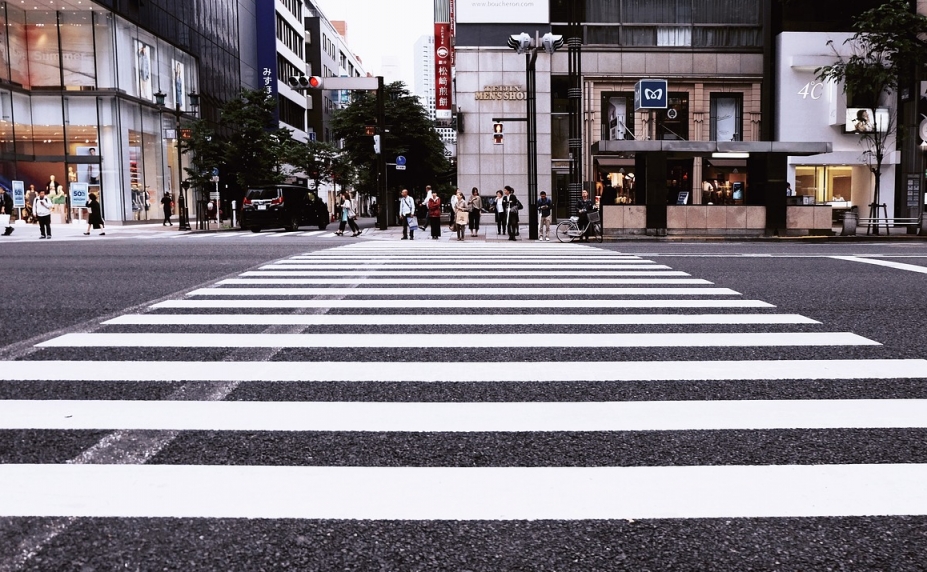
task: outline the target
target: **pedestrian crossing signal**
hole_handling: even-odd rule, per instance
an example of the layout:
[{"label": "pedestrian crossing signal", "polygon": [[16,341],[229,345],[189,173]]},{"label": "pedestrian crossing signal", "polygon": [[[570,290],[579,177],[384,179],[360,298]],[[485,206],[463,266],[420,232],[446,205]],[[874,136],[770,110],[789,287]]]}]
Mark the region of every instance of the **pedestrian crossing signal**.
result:
[{"label": "pedestrian crossing signal", "polygon": [[493,143],[499,145],[503,144],[503,123],[499,122],[495,122],[493,126]]}]

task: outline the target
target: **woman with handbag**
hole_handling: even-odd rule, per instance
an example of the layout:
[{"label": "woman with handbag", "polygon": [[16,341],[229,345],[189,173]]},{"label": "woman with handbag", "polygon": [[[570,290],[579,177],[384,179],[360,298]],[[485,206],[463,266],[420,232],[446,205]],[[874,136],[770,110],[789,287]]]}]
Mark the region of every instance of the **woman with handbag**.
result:
[{"label": "woman with handbag", "polygon": [[105,224],[102,217],[100,202],[99,204],[95,193],[89,193],[87,207],[89,209],[89,213],[87,231],[82,234],[86,235],[90,235],[91,228],[101,230],[100,235],[101,236],[105,235]]},{"label": "woman with handbag", "polygon": [[345,226],[349,224],[353,233],[352,237],[360,236],[361,232],[356,222],[356,212],[352,201],[350,195],[347,191],[342,191],[342,196],[341,211],[342,213],[339,231],[334,234],[343,235],[345,230]]},{"label": "woman with handbag", "polygon": [[469,227],[471,232],[471,236],[475,237],[478,236],[482,206],[482,201],[477,187],[473,187],[471,196],[469,202],[470,211],[469,212]]},{"label": "woman with handbag", "polygon": [[452,213],[455,217],[457,237],[457,241],[463,241],[466,227],[467,229],[470,209],[470,204],[464,196],[462,191],[458,190],[457,193],[457,200],[455,204],[455,213]]}]

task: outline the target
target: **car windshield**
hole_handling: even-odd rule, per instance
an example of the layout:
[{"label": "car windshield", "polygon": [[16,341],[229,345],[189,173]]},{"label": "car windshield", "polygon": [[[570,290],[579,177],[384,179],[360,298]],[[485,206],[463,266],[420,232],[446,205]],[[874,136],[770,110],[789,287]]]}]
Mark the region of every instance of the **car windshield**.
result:
[{"label": "car windshield", "polygon": [[267,188],[263,189],[249,189],[247,193],[247,198],[250,200],[272,200],[278,198],[279,194],[279,190],[275,188]]}]

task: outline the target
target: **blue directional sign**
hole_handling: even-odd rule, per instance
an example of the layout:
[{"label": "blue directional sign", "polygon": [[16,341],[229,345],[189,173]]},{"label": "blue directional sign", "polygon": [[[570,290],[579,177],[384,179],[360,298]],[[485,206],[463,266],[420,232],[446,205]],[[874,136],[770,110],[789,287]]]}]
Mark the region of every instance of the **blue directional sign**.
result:
[{"label": "blue directional sign", "polygon": [[659,79],[649,79],[636,82],[634,95],[635,103],[635,111],[643,109],[666,109],[668,106],[668,84],[667,80]]},{"label": "blue directional sign", "polygon": [[402,165],[402,166],[406,165],[406,159],[404,156],[400,155],[401,156],[397,156],[395,161],[396,165]]}]

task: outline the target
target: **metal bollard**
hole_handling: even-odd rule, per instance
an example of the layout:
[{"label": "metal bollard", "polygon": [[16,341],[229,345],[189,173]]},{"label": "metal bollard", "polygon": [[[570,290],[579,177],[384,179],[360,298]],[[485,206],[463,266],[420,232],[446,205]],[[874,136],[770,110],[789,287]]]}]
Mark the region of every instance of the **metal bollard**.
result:
[{"label": "metal bollard", "polygon": [[231,209],[232,221],[231,225],[233,229],[237,227],[237,201],[231,201]]},{"label": "metal bollard", "polygon": [[844,215],[841,236],[854,236],[857,234],[858,214],[854,212],[846,212]]}]

